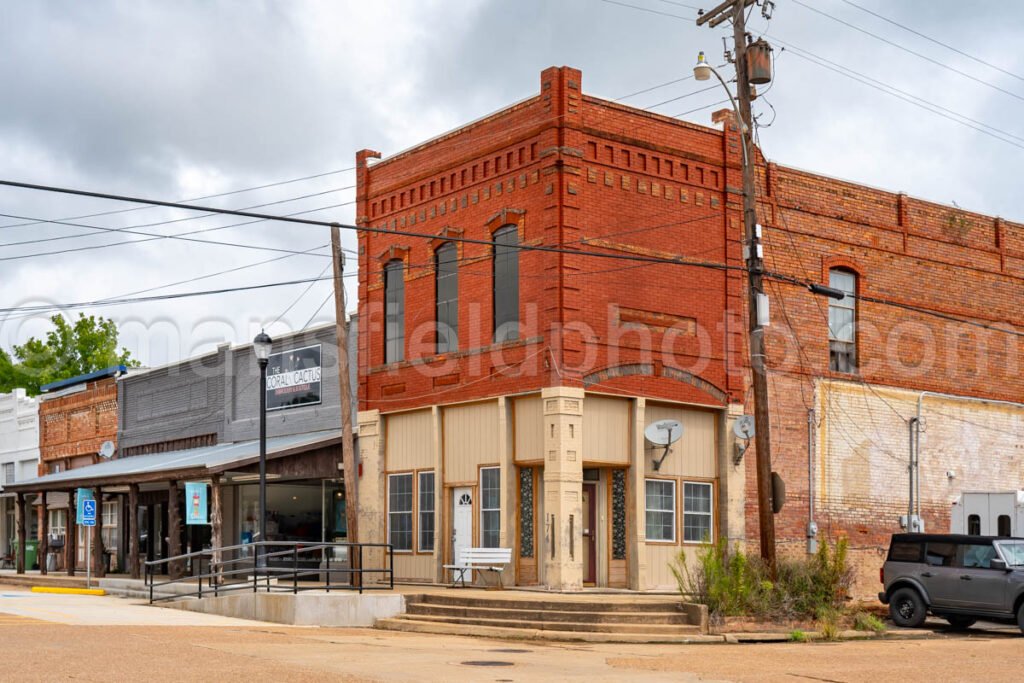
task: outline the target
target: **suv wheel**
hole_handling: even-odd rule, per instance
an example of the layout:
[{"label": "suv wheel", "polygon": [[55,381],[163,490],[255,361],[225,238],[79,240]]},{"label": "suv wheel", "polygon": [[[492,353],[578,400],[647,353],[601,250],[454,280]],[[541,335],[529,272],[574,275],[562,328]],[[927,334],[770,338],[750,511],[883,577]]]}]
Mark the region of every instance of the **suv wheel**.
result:
[{"label": "suv wheel", "polygon": [[1024,631],[1024,603],[1022,603],[1019,608],[1017,614],[1017,621],[1020,628],[1023,633]]},{"label": "suv wheel", "polygon": [[966,630],[976,623],[977,619],[971,617],[958,615],[953,615],[947,616],[945,618],[953,629],[958,630]]},{"label": "suv wheel", "polygon": [[[911,628],[919,627],[924,622],[926,615],[926,607],[920,594],[915,589],[906,587],[895,590],[890,599],[890,617],[897,626]],[[1024,613],[1020,613],[1019,617],[1024,617]]]}]

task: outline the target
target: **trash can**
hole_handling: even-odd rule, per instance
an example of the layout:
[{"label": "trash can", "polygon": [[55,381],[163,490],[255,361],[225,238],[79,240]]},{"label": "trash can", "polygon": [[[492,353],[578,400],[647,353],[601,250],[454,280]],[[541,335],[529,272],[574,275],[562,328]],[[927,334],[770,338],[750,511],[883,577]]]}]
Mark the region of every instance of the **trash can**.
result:
[{"label": "trash can", "polygon": [[[25,556],[25,568],[29,570],[38,568],[37,563],[37,558],[39,542],[35,539],[30,539],[26,541]],[[18,542],[15,540],[14,549],[15,559],[19,555],[20,549]]]}]

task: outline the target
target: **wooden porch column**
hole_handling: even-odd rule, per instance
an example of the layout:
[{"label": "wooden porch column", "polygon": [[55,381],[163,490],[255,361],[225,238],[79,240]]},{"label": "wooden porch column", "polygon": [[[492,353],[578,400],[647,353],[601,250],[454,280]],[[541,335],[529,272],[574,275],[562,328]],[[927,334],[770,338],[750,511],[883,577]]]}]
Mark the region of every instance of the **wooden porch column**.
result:
[{"label": "wooden porch column", "polygon": [[[170,481],[168,487],[168,557],[174,557],[181,554],[181,525],[177,481]],[[183,571],[180,560],[168,563],[169,576],[173,579],[181,578]]]},{"label": "wooden porch column", "polygon": [[47,561],[49,550],[49,528],[48,523],[47,492],[43,490],[40,494],[41,502],[39,524],[40,535],[39,554],[38,552],[40,571],[42,575],[47,575]]},{"label": "wooden porch column", "polygon": [[[215,565],[221,562],[222,558],[221,549],[223,546],[223,531],[222,527],[223,523],[222,498],[222,476],[218,474],[212,477],[211,488],[211,516],[213,556],[213,564]],[[217,580],[219,584],[219,575]]]},{"label": "wooden porch column", "polygon": [[19,492],[16,495],[15,503],[16,535],[18,547],[16,555],[16,573],[20,574],[24,574],[26,569],[26,545],[25,498],[24,494]]},{"label": "wooden porch column", "polygon": [[77,543],[77,526],[76,491],[72,490],[68,492],[68,503],[65,544],[64,548],[65,554],[65,565],[68,576],[75,576],[77,557],[76,547]]},{"label": "wooden porch column", "polygon": [[103,499],[102,490],[98,487],[96,487],[94,496],[96,501],[96,525],[89,531],[92,535],[92,557],[88,560],[92,562],[93,572],[93,576],[100,578],[105,576],[104,564],[103,560],[104,550],[102,537],[103,521]]},{"label": "wooden porch column", "polygon": [[138,497],[139,489],[138,484],[130,484],[128,497],[129,517],[128,515],[129,522],[128,539],[129,557],[128,561],[130,578],[135,579],[140,579],[139,544],[138,513]]}]

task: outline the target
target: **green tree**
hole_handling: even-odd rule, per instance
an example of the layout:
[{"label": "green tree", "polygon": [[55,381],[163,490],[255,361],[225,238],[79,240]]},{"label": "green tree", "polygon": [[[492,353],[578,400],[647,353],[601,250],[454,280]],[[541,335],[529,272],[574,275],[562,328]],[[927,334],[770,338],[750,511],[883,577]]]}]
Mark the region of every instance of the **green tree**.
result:
[{"label": "green tree", "polygon": [[112,320],[81,314],[72,324],[60,313],[50,318],[55,328],[47,333],[45,339],[30,338],[25,344],[14,346],[14,358],[0,350],[0,392],[7,392],[16,387],[24,387],[29,395],[37,395],[42,385],[117,365],[138,367],[139,363],[131,358],[130,352],[124,348],[118,349],[118,328]]}]

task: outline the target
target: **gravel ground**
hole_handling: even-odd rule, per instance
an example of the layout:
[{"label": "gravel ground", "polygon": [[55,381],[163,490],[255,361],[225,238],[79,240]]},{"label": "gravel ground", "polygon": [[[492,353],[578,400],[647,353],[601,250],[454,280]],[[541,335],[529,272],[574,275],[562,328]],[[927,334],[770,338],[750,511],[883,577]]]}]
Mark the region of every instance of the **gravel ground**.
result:
[{"label": "gravel ground", "polygon": [[[965,635],[938,634],[926,639],[793,644],[689,645],[544,644],[353,629],[301,628],[238,621],[198,624],[163,625],[171,611],[104,597],[91,603],[91,625],[84,624],[70,601],[59,606],[27,593],[0,603],[0,681],[100,680],[105,681],[321,681],[615,681],[743,681],[907,682],[982,681],[989,683],[1023,680],[1024,640],[1015,629],[975,629]],[[3,611],[4,606],[17,603],[20,614]],[[145,624],[136,611],[148,618]]]}]

